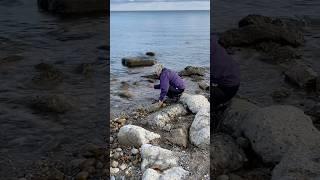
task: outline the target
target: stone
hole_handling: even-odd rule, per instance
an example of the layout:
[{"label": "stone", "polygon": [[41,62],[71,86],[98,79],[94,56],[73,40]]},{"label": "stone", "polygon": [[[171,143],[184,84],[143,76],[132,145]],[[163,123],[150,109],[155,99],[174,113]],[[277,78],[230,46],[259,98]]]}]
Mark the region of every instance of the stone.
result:
[{"label": "stone", "polygon": [[121,97],[124,98],[129,99],[133,97],[133,94],[131,93],[127,90],[122,90],[124,91],[121,91],[117,94]]},{"label": "stone", "polygon": [[221,175],[217,177],[217,180],[229,180],[229,176],[227,175]]},{"label": "stone", "polygon": [[31,103],[31,107],[36,110],[43,112],[63,113],[64,113],[71,110],[73,107],[72,103],[70,103],[66,97],[62,95],[50,95],[48,96],[38,96],[34,98],[33,99]]},{"label": "stone", "polygon": [[32,78],[32,80],[34,83],[35,84],[42,87],[54,87],[61,83],[63,81],[64,77],[63,73],[53,65],[44,63],[40,63],[40,64],[35,65],[35,69],[40,72]]},{"label": "stone", "polygon": [[198,83],[199,87],[203,90],[207,90],[205,91],[209,90],[210,86],[209,83],[208,83],[204,81],[201,81]]},{"label": "stone", "polygon": [[125,145],[139,147],[144,144],[148,143],[150,141],[161,137],[160,135],[147,130],[141,127],[133,125],[126,125],[122,127],[121,127],[117,136],[118,136],[118,140],[120,144]]},{"label": "stone", "polygon": [[300,146],[291,148],[283,157],[278,165],[276,165],[272,172],[272,180],[295,180],[299,179],[304,180],[315,180],[320,179],[320,151],[319,144],[314,144],[314,147],[308,147]]},{"label": "stone", "polygon": [[122,170],[124,170],[128,167],[127,166],[126,164],[122,164],[119,166],[120,170],[124,171]]},{"label": "stone", "polygon": [[175,153],[169,150],[161,148],[161,147],[150,145],[152,144],[145,144],[141,146],[141,158],[142,156],[141,170],[143,171],[149,168],[151,168],[163,170],[173,167],[177,166],[178,164],[178,158]]},{"label": "stone", "polygon": [[115,168],[118,167],[119,163],[116,161],[112,161],[111,163],[111,167]]},{"label": "stone", "polygon": [[124,66],[131,67],[139,67],[148,66],[152,66],[158,62],[151,56],[140,56],[138,57],[126,57],[122,59],[122,63]]},{"label": "stone", "polygon": [[153,52],[146,52],[145,54],[148,56],[155,56],[155,53]]},{"label": "stone", "polygon": [[190,76],[195,75],[200,76],[204,76],[206,72],[206,69],[202,67],[187,66],[187,67],[178,74],[181,76]]},{"label": "stone", "polygon": [[229,135],[223,134],[217,134],[212,137],[212,142],[210,151],[210,160],[211,166],[215,169],[214,174],[216,176],[222,175],[239,169],[243,166],[247,159],[243,151]]},{"label": "stone", "polygon": [[107,10],[109,9],[109,4],[104,0],[93,0],[95,1],[89,0],[83,0],[79,1],[73,0],[38,0],[38,7],[43,10],[54,13],[61,14],[77,14],[90,13],[94,13],[98,12],[103,13]]},{"label": "stone", "polygon": [[87,159],[80,165],[81,169],[84,169],[88,167],[93,166],[95,165],[96,161],[94,158],[91,158]]},{"label": "stone", "polygon": [[188,109],[193,113],[197,113],[200,109],[205,108],[210,108],[210,104],[208,100],[205,96],[201,95],[192,95],[185,93],[183,93],[180,98],[180,100],[183,104],[187,105]]},{"label": "stone", "polygon": [[110,174],[115,175],[113,174],[117,174],[120,170],[119,168],[114,168],[110,167]]},{"label": "stone", "polygon": [[123,149],[119,148],[114,149],[118,152],[122,152],[122,150]]},{"label": "stone", "polygon": [[186,177],[188,176],[189,172],[185,170],[181,167],[174,167],[164,171],[163,173],[159,173],[159,172],[153,169],[150,169],[150,168],[145,171],[142,177],[142,180],[177,180],[181,180]]},{"label": "stone", "polygon": [[207,107],[200,110],[196,115],[192,123],[190,128],[189,133],[190,142],[196,146],[203,149],[209,149],[210,145],[210,108]]},{"label": "stone", "polygon": [[238,128],[241,129],[245,137],[249,139],[252,147],[255,152],[262,157],[264,162],[277,163],[281,160],[284,154],[286,154],[291,147],[295,147],[299,145],[303,145],[306,147],[311,146],[320,142],[320,133],[313,125],[312,121],[310,117],[304,114],[302,110],[292,106],[278,105],[257,109],[251,112]]},{"label": "stone", "polygon": [[183,147],[186,148],[188,143],[188,134],[186,130],[182,128],[177,128],[179,129],[175,129],[171,130],[170,135],[171,136],[167,139],[171,142],[178,145]]},{"label": "stone", "polygon": [[289,65],[287,70],[284,73],[288,81],[292,82],[302,88],[316,90],[317,83],[318,73],[313,70],[313,69],[302,62],[300,61],[295,61]]},{"label": "stone", "polygon": [[137,155],[139,152],[139,150],[135,148],[134,147],[131,151],[131,152],[133,155]]},{"label": "stone", "polygon": [[274,101],[279,102],[280,102],[285,99],[289,97],[291,95],[290,91],[289,91],[286,89],[281,89],[273,91],[271,95]]},{"label": "stone", "polygon": [[83,171],[77,174],[75,179],[78,180],[87,180],[89,176],[89,173],[85,171]]},{"label": "stone", "polygon": [[164,129],[166,125],[171,124],[173,120],[174,120],[178,117],[187,114],[187,110],[185,109],[183,105],[179,104],[173,104],[175,105],[168,106],[162,109],[161,110],[151,114],[147,117],[147,122],[149,125],[157,127],[161,129]]}]

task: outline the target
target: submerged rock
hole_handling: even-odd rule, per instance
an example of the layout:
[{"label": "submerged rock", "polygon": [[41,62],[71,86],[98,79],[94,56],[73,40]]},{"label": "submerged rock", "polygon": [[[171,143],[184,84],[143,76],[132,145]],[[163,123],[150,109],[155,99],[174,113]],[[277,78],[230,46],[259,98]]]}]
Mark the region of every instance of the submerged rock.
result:
[{"label": "submerged rock", "polygon": [[122,63],[124,66],[131,67],[137,67],[148,66],[152,66],[158,62],[155,59],[148,56],[144,57],[146,56],[141,56],[139,57],[126,57],[122,59]]},{"label": "submerged rock", "polygon": [[73,108],[73,106],[68,100],[65,96],[61,95],[52,95],[48,96],[39,96],[33,99],[31,105],[32,108],[43,112],[44,112],[65,113]]},{"label": "submerged rock", "polygon": [[178,158],[175,153],[169,150],[161,148],[161,147],[154,146],[150,144],[145,144],[141,146],[141,154],[142,158],[141,169],[143,171],[149,168],[164,170],[169,168],[174,167],[178,165]]},{"label": "submerged rock", "polygon": [[150,169],[150,168],[145,171],[143,175],[142,180],[177,180],[181,180],[188,176],[189,172],[185,170],[181,167],[174,167],[167,170],[166,170],[162,173],[159,172],[153,169]]},{"label": "submerged rock", "polygon": [[149,131],[141,127],[133,125],[126,125],[122,127],[121,127],[118,134],[118,140],[120,144],[125,145],[139,147],[144,144],[146,144],[150,141],[161,137],[160,135]]},{"label": "submerged rock", "polygon": [[57,85],[63,81],[63,73],[52,65],[50,64],[42,63],[35,65],[35,70],[36,68],[39,72],[32,80],[35,84],[45,86],[53,86]]},{"label": "submerged rock", "polygon": [[193,113],[197,113],[200,109],[205,108],[209,108],[210,106],[210,104],[208,100],[205,96],[201,95],[192,95],[185,93],[183,93],[180,98],[180,101],[184,104],[186,104],[191,111]]},{"label": "submerged rock", "polygon": [[222,175],[226,173],[234,171],[242,167],[247,160],[247,159],[243,151],[229,135],[223,134],[218,134],[214,136],[213,136],[211,141],[212,141],[210,152],[211,166],[215,169],[214,174],[216,176]]},{"label": "submerged rock", "polygon": [[210,108],[203,108],[197,113],[192,123],[189,132],[190,142],[198,147],[205,149],[208,149],[210,146]]},{"label": "submerged rock", "polygon": [[311,118],[309,116],[305,115],[303,111],[293,106],[276,105],[271,107],[262,108],[251,111],[249,115],[243,121],[240,127],[246,137],[250,140],[252,148],[257,154],[261,156],[264,162],[278,163],[281,159],[283,155],[287,153],[289,149],[298,146],[304,145],[305,147],[309,147],[320,142],[320,132],[313,126]]},{"label": "submerged rock", "polygon": [[38,0],[38,7],[46,11],[48,11],[53,13],[64,14],[73,14],[84,13],[103,12],[107,12],[105,11],[109,9],[109,3],[106,2],[108,1],[102,0]]},{"label": "submerged rock", "polygon": [[179,104],[174,104],[176,105],[169,106],[164,108],[159,111],[152,114],[147,117],[147,123],[152,126],[156,126],[162,129],[163,129],[168,125],[170,125],[173,120],[179,116],[185,115],[187,114],[187,110],[185,109],[183,105]]}]

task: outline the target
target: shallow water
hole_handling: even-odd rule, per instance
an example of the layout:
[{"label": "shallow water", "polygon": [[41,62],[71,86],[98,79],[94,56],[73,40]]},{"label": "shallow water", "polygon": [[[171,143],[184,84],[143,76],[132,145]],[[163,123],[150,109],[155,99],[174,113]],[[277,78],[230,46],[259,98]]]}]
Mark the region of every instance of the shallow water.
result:
[{"label": "shallow water", "polygon": [[[7,179],[20,177],[32,171],[34,163],[39,160],[47,160],[67,162],[85,143],[91,142],[103,145],[106,131],[106,114],[105,107],[108,102],[107,97],[107,51],[97,48],[103,45],[108,45],[108,19],[103,15],[83,16],[63,18],[38,11],[36,0],[0,0],[0,80],[1,87],[0,96],[0,176]],[[64,94],[67,100],[75,100],[75,108],[65,114],[45,113],[36,112],[29,107],[30,99],[36,96],[49,95],[54,94]],[[37,73],[34,66],[42,62],[52,64],[64,74],[63,81],[58,87],[50,88],[35,87],[32,83],[32,79]],[[81,74],[75,73],[75,69],[82,63],[91,63],[94,71],[92,78],[87,79]],[[11,55],[19,55],[23,59],[7,63],[1,63],[3,58]]]},{"label": "shallow water", "polygon": [[[302,59],[313,68],[316,72],[320,73],[320,64],[318,61],[320,55],[318,51],[320,44],[319,38],[320,34],[320,17],[318,10],[320,6],[320,2],[315,0],[297,0],[293,1],[289,0],[284,1],[268,0],[262,0],[254,1],[246,0],[237,2],[229,0],[225,1],[219,0],[215,0],[213,4],[211,4],[212,15],[211,28],[214,33],[219,33],[232,28],[237,28],[237,24],[239,20],[249,14],[259,14],[269,16],[289,17],[304,21],[307,25],[305,35],[306,43],[304,47],[300,47],[303,52]],[[275,90],[282,88],[286,88],[292,91],[290,98],[281,103],[286,104],[290,104],[298,106],[306,110],[315,104],[316,101],[309,99],[304,91],[297,89],[285,82],[280,70],[277,66],[266,63],[260,60],[259,54],[253,50],[243,50],[234,54],[234,59],[239,62],[241,70],[241,87],[239,93],[242,96],[257,102],[263,106],[270,105],[275,103],[270,95]]]}]

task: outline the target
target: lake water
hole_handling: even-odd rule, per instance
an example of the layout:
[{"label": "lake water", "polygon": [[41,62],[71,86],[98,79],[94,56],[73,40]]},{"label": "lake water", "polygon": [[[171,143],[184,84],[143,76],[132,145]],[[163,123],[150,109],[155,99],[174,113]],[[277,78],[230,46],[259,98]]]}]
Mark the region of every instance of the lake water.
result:
[{"label": "lake water", "polygon": [[210,36],[210,16],[209,11],[145,11],[141,12],[111,12],[110,27],[110,38],[111,48],[110,52],[111,58],[111,71],[113,75],[120,76],[124,76],[128,73],[128,69],[121,64],[121,58],[129,56],[135,56],[143,54],[147,51],[152,51],[156,52],[158,61],[171,69],[180,70],[188,65],[205,66],[209,66],[210,52],[209,44]]}]

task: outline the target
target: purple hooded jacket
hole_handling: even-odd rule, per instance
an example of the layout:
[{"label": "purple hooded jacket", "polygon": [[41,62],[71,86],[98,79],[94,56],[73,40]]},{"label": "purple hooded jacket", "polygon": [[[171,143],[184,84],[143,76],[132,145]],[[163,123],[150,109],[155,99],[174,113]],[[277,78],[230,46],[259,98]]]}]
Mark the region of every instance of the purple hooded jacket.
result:
[{"label": "purple hooded jacket", "polygon": [[169,86],[171,86],[178,89],[185,89],[185,86],[183,81],[181,77],[175,72],[171,70],[164,68],[163,69],[160,75],[160,84],[154,86],[155,89],[161,89],[160,97],[159,100],[162,101],[164,100],[165,96],[166,96],[169,89]]},{"label": "purple hooded jacket", "polygon": [[237,63],[233,60],[231,56],[227,54],[226,50],[218,43],[217,38],[213,35],[211,38],[211,69],[212,77],[211,82],[220,86],[226,87],[230,87],[237,86],[240,84],[240,76],[239,67]]}]

